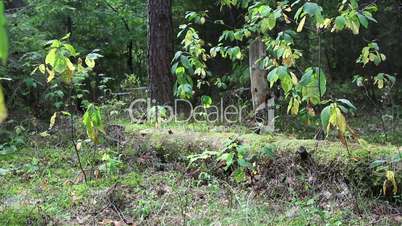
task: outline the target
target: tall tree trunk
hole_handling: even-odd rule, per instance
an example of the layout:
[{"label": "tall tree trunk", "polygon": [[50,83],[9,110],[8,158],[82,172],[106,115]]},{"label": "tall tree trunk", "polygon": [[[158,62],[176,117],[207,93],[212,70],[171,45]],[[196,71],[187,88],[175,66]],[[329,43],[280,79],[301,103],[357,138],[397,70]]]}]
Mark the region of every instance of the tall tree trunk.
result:
[{"label": "tall tree trunk", "polygon": [[155,100],[159,104],[173,104],[173,76],[171,75],[170,64],[173,57],[173,35],[171,7],[171,0],[148,0],[148,17],[149,21],[148,42],[148,65],[149,87],[150,97]]},{"label": "tall tree trunk", "polygon": [[266,55],[266,49],[264,44],[259,37],[250,44],[249,51],[250,78],[251,82],[251,88],[253,108],[256,116],[266,122],[264,124],[265,126],[264,131],[273,132],[275,128],[274,125],[274,96],[270,94],[268,86],[267,77],[267,71],[261,70],[258,64],[258,60],[262,58]]}]

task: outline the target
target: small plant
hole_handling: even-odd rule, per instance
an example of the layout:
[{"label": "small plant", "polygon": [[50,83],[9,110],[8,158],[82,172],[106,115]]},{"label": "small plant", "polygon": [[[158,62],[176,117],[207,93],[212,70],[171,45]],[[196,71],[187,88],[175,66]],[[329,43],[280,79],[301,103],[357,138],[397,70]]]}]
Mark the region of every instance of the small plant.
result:
[{"label": "small plant", "polygon": [[[84,81],[93,70],[95,66],[95,60],[102,57],[96,50],[86,56],[85,59],[86,68],[83,64],[83,60],[78,56],[80,55],[72,45],[66,41],[70,38],[70,34],[68,34],[59,40],[51,40],[47,42],[47,49],[48,51],[43,64],[36,67],[32,73],[34,73],[38,70],[47,77],[47,83],[54,83],[51,87],[61,100],[56,103],[56,107],[66,106],[67,110],[69,108],[70,112],[64,111],[60,112],[70,117],[71,131],[71,141],[75,150],[81,171],[84,177],[84,181],[88,181],[82,165],[79,152],[81,147],[80,143],[77,143],[75,136],[74,123],[74,117],[73,112],[75,112],[74,108],[83,95],[86,91],[82,89]],[[99,124],[101,121],[99,110],[93,106],[89,105],[86,115],[84,115],[84,123],[87,127],[88,136],[96,143],[98,138],[97,133],[100,127]],[[50,129],[54,126],[57,114],[57,112],[53,114],[50,120]],[[68,90],[69,95],[67,100],[63,100],[64,94]]]},{"label": "small plant", "polygon": [[382,193],[385,197],[394,197],[396,198],[401,196],[397,194],[399,190],[398,183],[401,178],[400,173],[401,169],[400,168],[400,164],[402,161],[402,153],[398,153],[386,159],[378,159],[374,161],[370,164],[370,167],[373,171],[373,186],[381,187]]},{"label": "small plant", "polygon": [[10,153],[12,153],[16,151],[25,145],[26,145],[25,139],[27,135],[25,128],[21,126],[16,126],[14,130],[14,133],[10,133],[10,137],[8,141],[7,139],[6,142],[2,144],[0,144],[0,156],[2,155],[6,155]]},{"label": "small plant", "polygon": [[98,144],[99,142],[99,135],[101,132],[104,133],[104,127],[102,119],[101,112],[100,108],[96,106],[93,104],[89,104],[85,113],[82,120],[83,123],[86,128],[86,131],[88,136],[91,140],[93,143]]},{"label": "small plant", "polygon": [[[363,89],[367,98],[374,105],[381,104],[378,111],[381,113],[381,119],[382,127],[386,142],[388,139],[386,121],[391,121],[391,124],[396,124],[398,123],[393,123],[395,119],[398,119],[399,111],[395,109],[395,105],[394,100],[392,93],[394,88],[396,84],[396,77],[392,75],[385,73],[379,73],[376,75],[368,75],[364,76],[360,75],[355,75],[352,82]],[[378,66],[386,60],[386,56],[380,52],[380,48],[376,42],[372,42],[368,44],[368,46],[364,47],[361,54],[356,62],[362,64],[364,68],[366,65],[370,63]],[[381,99],[376,98],[376,93],[381,92]],[[390,110],[387,113],[388,106],[391,106]],[[393,128],[395,126],[390,126]]]},{"label": "small plant", "polygon": [[154,123],[158,124],[162,122],[169,117],[168,112],[166,108],[166,107],[157,105],[159,106],[154,106],[149,109],[148,109],[147,113],[147,117],[150,122],[154,122]]},{"label": "small plant", "polygon": [[225,147],[220,151],[209,151],[207,150],[200,154],[192,155],[188,156],[189,162],[189,166],[192,166],[195,162],[199,161],[204,162],[210,159],[214,160],[218,166],[222,166],[225,172],[229,172],[235,181],[240,183],[246,180],[246,170],[252,170],[253,166],[251,162],[252,157],[249,153],[248,145],[243,145],[235,138],[230,138],[225,143]]},{"label": "small plant", "polygon": [[99,168],[100,171],[109,175],[114,175],[118,173],[122,165],[122,161],[120,160],[120,156],[116,157],[112,156],[109,154],[105,153],[104,155],[103,153],[102,159],[101,159],[103,163]]}]

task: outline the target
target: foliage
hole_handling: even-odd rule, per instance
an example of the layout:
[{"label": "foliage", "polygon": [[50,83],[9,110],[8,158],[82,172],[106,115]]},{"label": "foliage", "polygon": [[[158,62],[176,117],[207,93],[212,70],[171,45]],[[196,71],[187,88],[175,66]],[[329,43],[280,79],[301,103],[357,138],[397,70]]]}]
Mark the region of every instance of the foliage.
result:
[{"label": "foliage", "polygon": [[[55,104],[55,108],[61,108],[64,104],[64,100],[66,90],[59,86],[63,84],[70,88],[70,95],[75,94],[71,97],[76,100],[83,99],[85,93],[86,94],[90,92],[84,88],[84,81],[89,78],[89,75],[93,70],[95,66],[95,61],[103,56],[98,54],[98,50],[94,50],[93,52],[88,54],[85,58],[85,65],[83,65],[83,61],[79,56],[79,54],[74,47],[65,41],[71,36],[69,34],[59,40],[52,40],[47,42],[48,48],[48,52],[45,58],[45,63],[38,65],[32,73],[34,73],[38,70],[47,77],[47,82],[50,83],[56,78],[56,81],[54,85],[50,87],[51,91],[47,96],[49,98],[56,98],[57,102]],[[77,62],[74,64],[71,62]]]},{"label": "foliage", "polygon": [[113,175],[117,174],[123,163],[122,162],[120,159],[120,155],[119,157],[111,156],[110,154],[104,153],[102,157],[103,164],[101,166],[100,164],[99,170],[100,168],[101,172],[111,175]]},{"label": "foliage", "polygon": [[[344,30],[351,30],[354,35],[360,34],[360,26],[368,28],[368,21],[376,22],[372,15],[377,11],[377,6],[373,4],[366,5],[360,8],[357,0],[343,0],[339,6],[337,15],[327,15],[325,10],[318,3],[295,1],[291,3],[287,1],[280,1],[269,3],[258,1],[221,1],[222,7],[242,9],[246,12],[243,16],[244,22],[241,28],[223,31],[219,39],[219,43],[207,50],[208,47],[195,28],[195,25],[205,25],[206,12],[190,12],[186,14],[187,24],[181,25],[178,37],[183,37],[182,46],[184,51],[178,51],[173,60],[172,72],[177,76],[176,95],[185,98],[190,98],[193,93],[193,79],[197,78],[197,88],[210,84],[209,79],[212,75],[207,68],[207,61],[218,56],[229,59],[235,64],[242,64],[245,50],[237,43],[260,38],[265,43],[267,56],[259,60],[260,67],[269,71],[267,79],[271,87],[280,82],[280,86],[288,100],[288,112],[296,116],[303,107],[312,115],[316,115],[312,106],[326,106],[324,113],[321,117],[325,131],[329,132],[329,129],[333,126],[338,129],[339,135],[343,141],[347,127],[345,118],[336,105],[326,105],[334,101],[324,99],[327,87],[327,77],[321,67],[321,62],[318,62],[318,67],[307,67],[300,77],[296,76],[300,71],[299,61],[302,56],[302,52],[296,48],[296,39],[306,26],[307,32],[313,30],[319,37],[327,31],[336,32]],[[370,43],[368,47],[364,48],[362,56],[358,61],[365,63],[370,58],[374,61],[385,60],[385,55],[378,53],[378,45]],[[332,118],[328,115],[329,109],[336,109],[331,111]],[[315,28],[307,27],[311,23]],[[296,31],[293,26],[297,25]]]},{"label": "foliage", "polygon": [[[33,68],[43,63],[46,54],[43,48],[47,40],[62,36],[67,33],[71,33],[68,43],[74,46],[76,52],[91,53],[93,49],[101,48],[102,53],[108,60],[98,60],[97,71],[101,76],[97,78],[88,78],[82,81],[81,89],[86,92],[72,95],[82,95],[82,99],[87,99],[94,96],[99,90],[103,91],[102,77],[115,78],[107,84],[109,90],[119,89],[120,81],[124,79],[124,74],[138,74],[142,83],[146,80],[146,33],[145,2],[136,0],[128,2],[120,0],[116,1],[105,0],[87,1],[65,1],[37,0],[26,0],[22,9],[10,10],[7,16],[9,23],[8,30],[12,39],[10,39],[10,60],[7,68],[1,68],[2,73],[13,80],[13,84],[7,83],[3,85],[7,92],[14,93],[14,87],[18,87],[12,97],[9,108],[24,108],[34,111],[37,117],[46,118],[53,112],[62,108],[63,99],[68,95],[63,91],[47,85],[45,79],[36,73],[31,74]],[[77,63],[76,59],[69,58],[73,64]]]},{"label": "foliage", "polygon": [[240,144],[236,139],[231,139],[226,140],[224,149],[220,151],[209,151],[207,150],[202,153],[188,156],[189,162],[189,166],[191,166],[195,163],[199,161],[205,161],[213,157],[217,164],[222,163],[224,167],[223,168],[224,172],[229,172],[235,181],[240,183],[247,179],[246,174],[247,170],[252,170],[252,165],[251,161],[252,155],[250,155],[248,146]]},{"label": "foliage", "polygon": [[99,133],[104,133],[104,128],[100,108],[96,106],[93,104],[89,104],[85,113],[83,117],[82,121],[86,128],[86,130],[88,137],[96,144],[100,143],[99,142]]},{"label": "foliage", "polygon": [[6,19],[4,15],[4,5],[3,0],[0,4],[0,60],[1,58],[4,64],[7,60],[8,56],[8,41],[6,29]]}]

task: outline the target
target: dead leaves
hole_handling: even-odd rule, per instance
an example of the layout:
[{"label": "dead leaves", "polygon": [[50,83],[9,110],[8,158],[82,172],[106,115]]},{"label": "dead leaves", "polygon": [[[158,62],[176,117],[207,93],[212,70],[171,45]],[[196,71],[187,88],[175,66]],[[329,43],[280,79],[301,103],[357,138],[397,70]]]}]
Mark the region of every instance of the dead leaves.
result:
[{"label": "dead leaves", "polygon": [[117,226],[128,226],[126,225],[132,226],[136,226],[136,224],[134,223],[128,222],[128,224],[123,221],[118,221],[109,219],[105,219],[98,223],[100,224],[99,225]]}]

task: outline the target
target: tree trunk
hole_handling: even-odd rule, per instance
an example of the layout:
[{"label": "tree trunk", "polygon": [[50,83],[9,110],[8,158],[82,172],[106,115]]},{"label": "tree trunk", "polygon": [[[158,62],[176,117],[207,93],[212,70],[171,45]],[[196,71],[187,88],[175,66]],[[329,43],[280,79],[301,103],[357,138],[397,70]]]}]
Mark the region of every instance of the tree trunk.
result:
[{"label": "tree trunk", "polygon": [[265,45],[259,37],[250,44],[249,55],[250,74],[251,84],[251,88],[253,108],[256,115],[259,119],[263,121],[265,126],[266,126],[265,131],[273,132],[275,128],[274,127],[274,97],[270,95],[267,79],[267,71],[261,70],[259,66],[257,61],[262,58],[266,55]]},{"label": "tree trunk", "polygon": [[156,101],[157,104],[173,104],[173,77],[170,72],[170,64],[173,57],[173,36],[171,6],[171,0],[148,0],[148,17],[149,21],[148,42],[148,64],[149,90],[151,99]]}]

